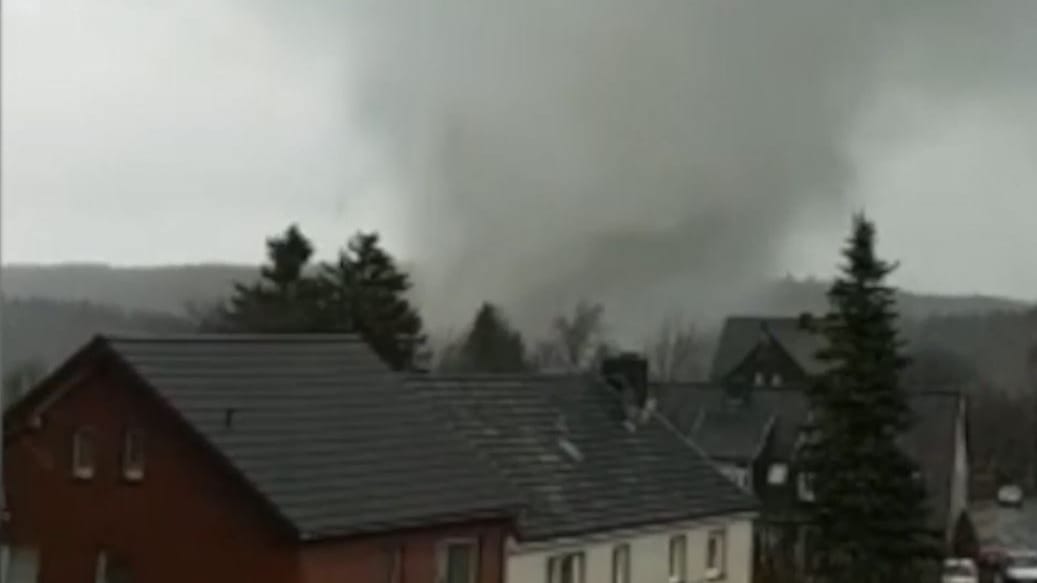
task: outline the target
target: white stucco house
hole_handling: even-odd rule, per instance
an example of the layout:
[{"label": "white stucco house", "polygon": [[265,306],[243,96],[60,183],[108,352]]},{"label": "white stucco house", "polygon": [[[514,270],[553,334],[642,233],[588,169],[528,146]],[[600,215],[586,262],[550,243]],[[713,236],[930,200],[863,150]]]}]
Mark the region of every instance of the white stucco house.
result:
[{"label": "white stucco house", "polygon": [[682,581],[686,583],[713,581],[748,583],[751,579],[753,526],[751,513],[716,517],[712,519],[661,524],[632,529],[619,529],[577,537],[552,538],[544,541],[512,542],[506,568],[506,579],[509,583],[528,582],[566,583],[573,582],[617,582]]},{"label": "white stucco house", "polygon": [[517,520],[514,537],[509,542],[504,579],[509,583],[697,583],[702,582],[749,583],[752,577],[754,520],[758,504],[749,492],[721,473],[696,446],[678,433],[654,411],[654,400],[648,396],[647,365],[643,358],[627,355],[605,361],[600,375],[570,375],[466,376],[455,377],[423,376],[412,381],[423,393],[448,404],[452,423],[526,498],[526,509]]}]

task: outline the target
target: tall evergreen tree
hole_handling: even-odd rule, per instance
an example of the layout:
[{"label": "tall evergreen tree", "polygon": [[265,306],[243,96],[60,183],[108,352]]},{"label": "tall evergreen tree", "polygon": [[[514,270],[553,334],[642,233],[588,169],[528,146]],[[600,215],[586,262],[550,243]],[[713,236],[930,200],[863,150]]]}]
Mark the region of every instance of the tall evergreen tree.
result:
[{"label": "tall evergreen tree", "polygon": [[875,256],[875,226],[862,215],[857,215],[844,253],[845,262],[828,293],[829,312],[811,324],[823,335],[826,345],[817,356],[826,364],[826,371],[808,391],[811,413],[802,455],[803,467],[815,497],[810,507],[813,547],[809,565],[820,580],[830,583],[892,583],[917,581],[918,570],[937,550],[934,533],[927,529],[926,495],[917,466],[900,448],[901,437],[912,425],[912,412],[898,376],[906,364],[898,331],[893,289],[884,282],[894,267]]},{"label": "tall evergreen tree", "polygon": [[409,275],[398,267],[393,257],[381,247],[376,233],[359,233],[352,238],[335,263],[323,266],[321,277],[322,303],[319,329],[323,331],[357,331],[383,360],[396,370],[416,367],[424,357],[426,339],[420,314],[406,297],[412,286]]},{"label": "tall evergreen tree", "polygon": [[270,333],[312,331],[317,324],[320,295],[316,282],[305,273],[313,253],[312,245],[295,224],[291,225],[282,235],[267,240],[267,263],[261,267],[259,280],[251,284],[237,283],[228,305],[222,307],[217,317],[208,321],[207,327],[224,331]]},{"label": "tall evergreen tree", "polygon": [[521,372],[528,369],[524,343],[520,333],[512,328],[507,320],[497,307],[490,303],[484,303],[478,311],[468,333],[460,347],[458,357],[458,365],[461,370],[492,373],[504,373]]}]

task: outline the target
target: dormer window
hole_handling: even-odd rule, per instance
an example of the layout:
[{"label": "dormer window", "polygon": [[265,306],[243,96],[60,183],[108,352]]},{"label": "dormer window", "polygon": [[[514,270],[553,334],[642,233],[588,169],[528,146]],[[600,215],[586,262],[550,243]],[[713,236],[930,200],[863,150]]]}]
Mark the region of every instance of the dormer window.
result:
[{"label": "dormer window", "polygon": [[798,476],[798,493],[800,501],[809,502],[813,502],[815,499],[815,495],[811,478],[805,473],[800,473]]},{"label": "dormer window", "polygon": [[128,481],[140,481],[144,475],[145,460],[143,438],[139,430],[130,428],[125,431],[123,442],[122,465],[123,477]]},{"label": "dormer window", "polygon": [[80,428],[73,433],[72,454],[72,473],[75,478],[83,480],[89,480],[93,478],[95,474],[95,463],[94,438],[93,431],[88,428]]}]

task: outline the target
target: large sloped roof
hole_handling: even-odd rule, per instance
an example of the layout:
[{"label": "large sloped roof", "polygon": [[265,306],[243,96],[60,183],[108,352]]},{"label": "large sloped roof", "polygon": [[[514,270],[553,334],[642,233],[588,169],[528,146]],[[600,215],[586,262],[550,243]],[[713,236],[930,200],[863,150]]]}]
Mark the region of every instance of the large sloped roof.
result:
[{"label": "large sloped roof", "polygon": [[782,347],[804,370],[808,375],[823,371],[823,365],[817,358],[817,352],[823,346],[820,336],[802,328],[799,317],[767,317],[741,316],[727,318],[720,336],[710,374],[711,379],[720,380],[733,371],[750,353],[759,343],[763,335],[768,335]]},{"label": "large sloped roof", "polygon": [[482,463],[469,444],[446,425],[447,419],[432,404],[409,388],[356,337],[343,335],[268,335],[264,336],[202,335],[170,337],[101,337],[94,341],[95,348],[110,351],[163,400],[227,463],[291,525],[301,539],[309,540],[479,517],[508,515],[520,500],[488,464]]},{"label": "large sloped roof", "polygon": [[[721,475],[703,454],[656,417],[632,431],[624,426],[621,400],[613,388],[597,377],[567,376],[463,377],[449,378],[431,376],[413,379],[412,383],[451,407],[457,424],[527,498],[527,511],[518,519],[518,534],[524,540],[541,540],[578,534],[727,514],[755,509],[755,499]],[[563,436],[575,449],[575,454],[559,441]]]},{"label": "large sloped roof", "polygon": [[[791,460],[794,456],[797,439],[806,421],[808,406],[803,386],[789,385],[781,388],[753,387],[744,403],[733,406],[728,398],[729,393],[722,385],[713,383],[662,384],[655,388],[660,400],[660,413],[671,420],[674,426],[697,442],[707,454],[718,459],[739,459],[749,461],[758,451],[754,444],[759,442],[764,427],[762,420],[767,419],[773,423],[774,439],[774,455],[780,459]],[[954,459],[956,422],[964,399],[960,393],[940,390],[917,390],[908,392],[909,402],[915,417],[915,423],[904,439],[904,448],[919,465],[925,480],[935,521],[944,525],[948,519]]]}]

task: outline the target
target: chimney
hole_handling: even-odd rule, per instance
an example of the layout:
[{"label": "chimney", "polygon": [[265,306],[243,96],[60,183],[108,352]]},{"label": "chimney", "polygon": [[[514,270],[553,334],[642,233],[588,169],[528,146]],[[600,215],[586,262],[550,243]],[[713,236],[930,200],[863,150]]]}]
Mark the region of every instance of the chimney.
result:
[{"label": "chimney", "polygon": [[653,405],[649,402],[648,387],[648,364],[647,359],[638,353],[626,352],[618,355],[605,358],[601,365],[601,374],[615,389],[621,392],[627,392],[633,399],[638,410],[642,410]]}]

